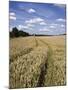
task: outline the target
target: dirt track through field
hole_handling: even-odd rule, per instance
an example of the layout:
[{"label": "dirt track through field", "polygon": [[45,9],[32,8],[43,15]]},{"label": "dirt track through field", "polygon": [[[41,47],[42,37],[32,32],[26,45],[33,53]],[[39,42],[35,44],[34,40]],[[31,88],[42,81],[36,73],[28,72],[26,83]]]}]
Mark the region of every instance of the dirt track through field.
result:
[{"label": "dirt track through field", "polygon": [[[53,53],[52,49],[48,43],[43,41],[43,40],[35,38],[35,39],[37,43],[38,46],[38,41],[40,41],[47,46],[48,50],[47,54],[47,58],[45,62],[43,64],[41,68],[41,70],[39,78],[37,85],[37,87],[40,87],[45,86],[45,82],[46,82],[45,76],[47,73],[48,66],[49,64],[49,60],[51,62],[53,68],[53,60],[52,57]],[[52,70],[51,73],[50,84],[52,81],[52,77],[53,71],[52,73],[53,70],[52,69],[54,68],[50,69]]]}]

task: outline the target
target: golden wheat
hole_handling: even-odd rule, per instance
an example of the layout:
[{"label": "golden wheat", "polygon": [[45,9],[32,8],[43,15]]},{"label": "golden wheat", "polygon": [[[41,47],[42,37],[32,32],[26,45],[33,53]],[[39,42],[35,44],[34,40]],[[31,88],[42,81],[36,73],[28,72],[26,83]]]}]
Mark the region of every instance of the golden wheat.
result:
[{"label": "golden wheat", "polygon": [[[61,85],[65,85],[66,82],[65,77],[65,36],[58,36],[46,37],[42,37],[38,36],[40,37],[28,37],[11,39],[10,42],[10,55],[9,76],[9,82],[10,88],[20,88],[31,87],[46,86]],[[58,42],[59,40],[59,44]]]}]

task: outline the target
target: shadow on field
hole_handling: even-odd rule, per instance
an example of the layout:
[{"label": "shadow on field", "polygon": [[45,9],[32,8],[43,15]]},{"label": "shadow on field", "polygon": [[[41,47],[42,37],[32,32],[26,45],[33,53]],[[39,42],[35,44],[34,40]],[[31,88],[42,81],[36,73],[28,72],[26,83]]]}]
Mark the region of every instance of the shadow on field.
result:
[{"label": "shadow on field", "polygon": [[37,85],[37,87],[43,87],[44,85],[45,80],[44,82],[45,79],[45,75],[47,74],[47,59],[46,62],[41,66],[41,70],[39,78]]}]

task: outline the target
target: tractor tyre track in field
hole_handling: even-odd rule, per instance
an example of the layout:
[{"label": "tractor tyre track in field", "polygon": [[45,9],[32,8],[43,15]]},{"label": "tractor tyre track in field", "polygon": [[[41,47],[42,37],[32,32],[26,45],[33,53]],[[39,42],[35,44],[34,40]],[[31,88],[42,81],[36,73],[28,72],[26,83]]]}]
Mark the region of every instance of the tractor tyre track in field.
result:
[{"label": "tractor tyre track in field", "polygon": [[[48,78],[47,72],[48,74],[48,70],[49,66],[52,65],[51,72],[51,76],[49,82],[50,83],[52,83],[52,79],[53,69],[53,61],[52,57],[53,53],[52,49],[48,43],[43,41],[44,40],[38,39],[40,41],[48,47],[47,58],[43,65],[42,65],[40,74],[39,79],[37,85],[37,87],[41,87],[46,86],[46,80],[45,75],[46,77],[46,74]],[[50,63],[51,63],[51,64],[50,64]]]}]

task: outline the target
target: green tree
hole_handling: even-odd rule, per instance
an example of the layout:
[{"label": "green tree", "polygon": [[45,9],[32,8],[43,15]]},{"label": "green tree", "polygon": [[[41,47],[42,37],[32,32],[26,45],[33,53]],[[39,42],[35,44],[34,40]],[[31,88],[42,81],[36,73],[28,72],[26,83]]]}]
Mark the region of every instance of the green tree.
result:
[{"label": "green tree", "polygon": [[12,33],[13,37],[18,37],[19,36],[19,32],[17,28],[15,26],[12,30]]}]

